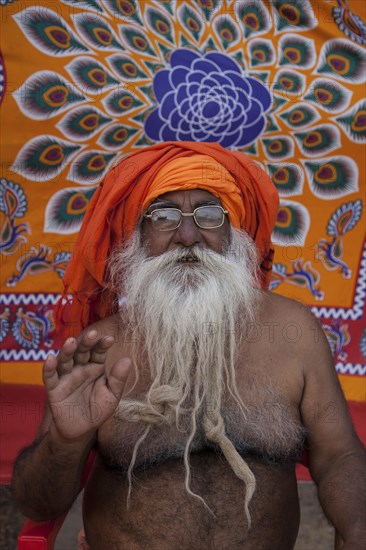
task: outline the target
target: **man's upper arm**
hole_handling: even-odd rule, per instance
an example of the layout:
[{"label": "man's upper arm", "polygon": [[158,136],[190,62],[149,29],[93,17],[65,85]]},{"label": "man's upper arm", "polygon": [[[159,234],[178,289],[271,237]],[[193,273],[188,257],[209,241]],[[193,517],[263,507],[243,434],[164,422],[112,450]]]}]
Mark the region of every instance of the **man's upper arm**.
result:
[{"label": "man's upper arm", "polygon": [[303,422],[308,431],[308,440],[310,468],[316,481],[328,467],[331,463],[354,451],[359,451],[361,445],[355,433],[348,411],[347,406],[336,372],[328,343],[320,325],[311,314],[307,312],[308,319],[307,328],[304,332],[304,341],[302,345],[304,384],[304,389],[300,409]]}]

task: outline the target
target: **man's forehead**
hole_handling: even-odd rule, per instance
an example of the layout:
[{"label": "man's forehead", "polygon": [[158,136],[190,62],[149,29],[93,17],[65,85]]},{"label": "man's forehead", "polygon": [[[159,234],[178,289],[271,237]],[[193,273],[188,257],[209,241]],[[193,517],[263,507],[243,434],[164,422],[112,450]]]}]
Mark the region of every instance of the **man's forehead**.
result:
[{"label": "man's forehead", "polygon": [[221,204],[220,198],[216,196],[208,190],[197,188],[186,190],[176,190],[161,194],[153,200],[151,204],[159,203],[164,202],[179,203],[188,200],[192,203],[205,202],[219,204]]}]

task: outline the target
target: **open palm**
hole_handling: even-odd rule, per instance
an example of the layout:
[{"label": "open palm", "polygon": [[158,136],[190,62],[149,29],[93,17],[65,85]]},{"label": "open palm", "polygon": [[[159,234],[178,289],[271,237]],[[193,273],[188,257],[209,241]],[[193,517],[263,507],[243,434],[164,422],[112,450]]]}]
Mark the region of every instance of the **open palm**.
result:
[{"label": "open palm", "polygon": [[43,380],[46,388],[48,401],[55,427],[61,436],[66,439],[71,440],[93,433],[114,413],[122,394],[131,364],[130,358],[122,358],[115,363],[107,375],[105,368],[108,351],[114,343],[113,337],[107,336],[99,337],[97,331],[93,329],[86,332],[78,342],[75,338],[69,338],[62,347],[57,357],[50,355],[45,362],[43,372]]}]

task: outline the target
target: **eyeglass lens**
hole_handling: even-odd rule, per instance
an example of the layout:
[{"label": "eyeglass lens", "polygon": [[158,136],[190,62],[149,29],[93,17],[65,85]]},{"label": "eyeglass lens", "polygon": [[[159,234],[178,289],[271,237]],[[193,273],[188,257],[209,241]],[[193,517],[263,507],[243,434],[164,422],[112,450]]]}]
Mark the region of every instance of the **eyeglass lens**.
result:
[{"label": "eyeglass lens", "polygon": [[[203,228],[214,228],[222,225],[224,213],[221,207],[217,206],[204,206],[196,209],[194,213],[194,218],[197,224],[198,225]],[[170,208],[155,209],[151,214],[151,218],[155,227],[160,230],[166,230],[178,228],[181,218],[181,210]]]}]

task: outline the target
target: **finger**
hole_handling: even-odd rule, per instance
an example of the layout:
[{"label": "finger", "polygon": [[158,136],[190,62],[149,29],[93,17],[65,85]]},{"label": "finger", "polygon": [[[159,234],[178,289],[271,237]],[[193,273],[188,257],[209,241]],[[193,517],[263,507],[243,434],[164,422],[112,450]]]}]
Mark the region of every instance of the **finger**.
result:
[{"label": "finger", "polygon": [[103,336],[98,338],[97,332],[93,330],[84,335],[77,348],[73,358],[78,365],[84,365],[90,362],[104,364],[106,360],[107,352],[114,343],[114,338],[111,336]]},{"label": "finger", "polygon": [[59,377],[57,372],[57,368],[58,364],[56,356],[52,354],[49,354],[44,364],[43,369],[42,378],[43,376],[43,382],[45,386],[47,391],[51,391],[58,385],[59,381]]},{"label": "finger", "polygon": [[132,362],[130,358],[124,357],[119,360],[115,363],[110,371],[106,381],[106,385],[117,400],[119,401],[122,395],[131,367]]},{"label": "finger", "polygon": [[61,348],[57,357],[57,367],[58,375],[61,376],[70,373],[74,365],[74,356],[77,345],[76,339],[70,336],[65,342]]}]

